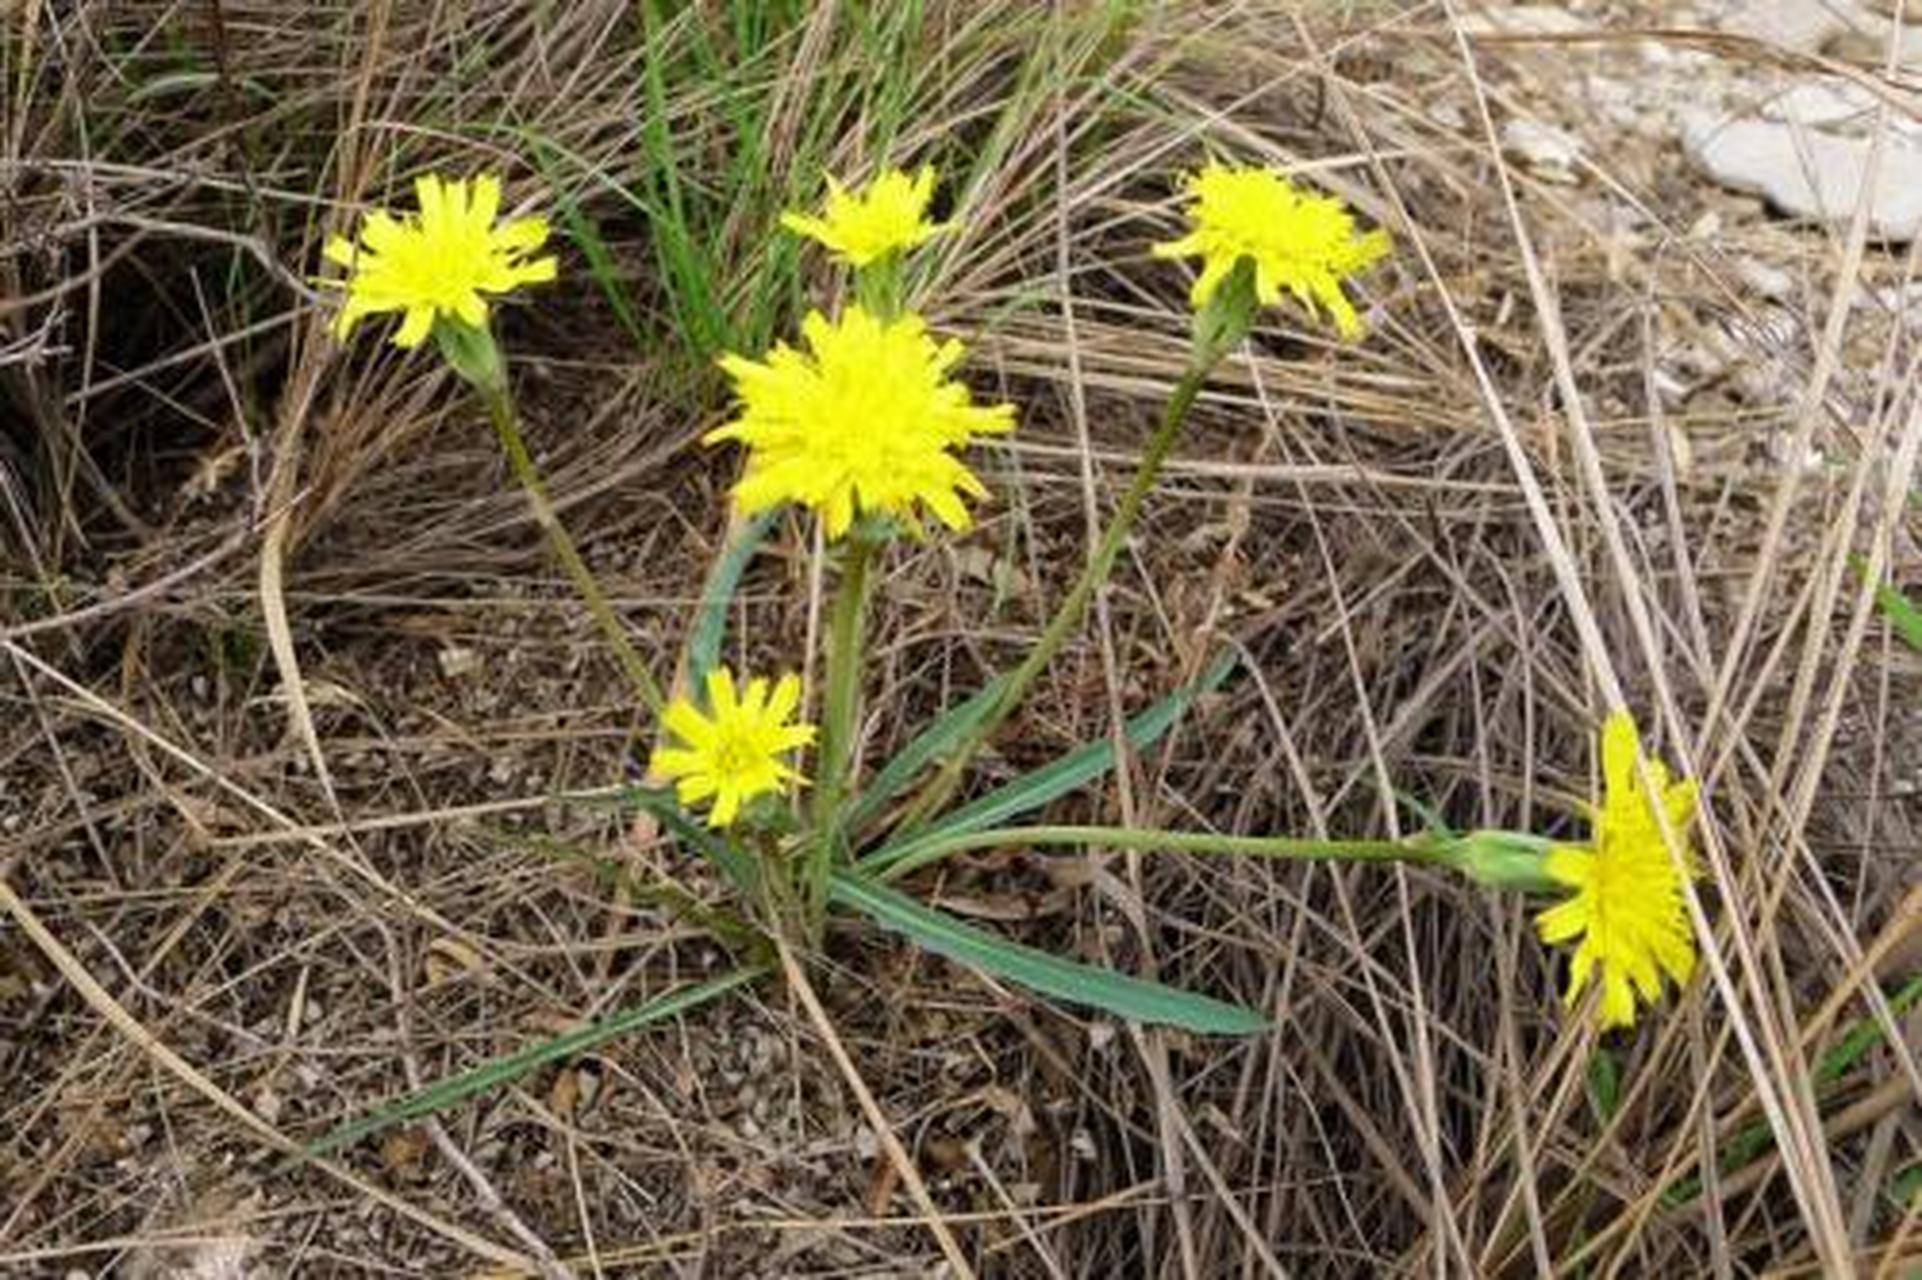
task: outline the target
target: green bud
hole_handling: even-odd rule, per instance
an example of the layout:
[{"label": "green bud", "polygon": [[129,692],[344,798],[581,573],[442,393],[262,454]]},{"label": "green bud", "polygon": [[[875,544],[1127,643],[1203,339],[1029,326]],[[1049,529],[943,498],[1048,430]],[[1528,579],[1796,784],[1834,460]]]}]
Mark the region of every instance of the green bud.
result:
[{"label": "green bud", "polygon": [[460,377],[478,389],[488,393],[505,388],[505,371],[500,351],[488,328],[477,328],[457,320],[442,317],[437,319],[432,332],[442,356]]},{"label": "green bud", "polygon": [[1559,886],[1545,871],[1545,858],[1553,842],[1531,833],[1484,829],[1474,831],[1442,843],[1439,859],[1484,887],[1525,892],[1553,892]]}]

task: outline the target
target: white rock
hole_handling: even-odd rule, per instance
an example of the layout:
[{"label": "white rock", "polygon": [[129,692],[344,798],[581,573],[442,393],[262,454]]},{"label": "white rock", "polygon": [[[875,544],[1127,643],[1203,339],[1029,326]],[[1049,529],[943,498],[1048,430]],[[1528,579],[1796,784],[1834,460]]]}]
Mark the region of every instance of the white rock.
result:
[{"label": "white rock", "polygon": [[1877,103],[1875,96],[1860,85],[1833,77],[1821,77],[1800,81],[1764,105],[1761,112],[1764,117],[1809,127],[1842,126],[1854,123],[1871,124]]},{"label": "white rock", "polygon": [[1865,191],[1872,141],[1863,137],[1846,137],[1766,119],[1715,119],[1699,112],[1683,119],[1684,146],[1691,162],[1722,185],[1763,196],[1772,205],[1789,216],[1846,225],[1865,195],[1870,202],[1869,231],[1871,238],[1888,243],[1905,243],[1922,234],[1922,145],[1887,137],[1873,187]]},{"label": "white rock", "polygon": [[1549,5],[1520,5],[1509,8],[1488,10],[1469,14],[1461,18],[1461,27],[1467,35],[1553,36],[1584,33],[1592,29],[1582,18],[1559,6]]},{"label": "white rock", "polygon": [[1583,155],[1582,140],[1559,127],[1524,117],[1506,120],[1501,129],[1502,150],[1526,164],[1539,175],[1560,181],[1574,181],[1574,167]]},{"label": "white rock", "polygon": [[1749,4],[1722,22],[1723,29],[1731,33],[1780,45],[1797,52],[1818,53],[1831,39],[1849,30],[1852,5],[1839,0],[1752,0]]},{"label": "white rock", "polygon": [[[1893,41],[1896,63],[1910,69],[1922,67],[1922,25],[1895,24],[1886,19],[1866,14],[1858,14],[1857,20],[1833,38],[1827,51],[1831,56],[1859,61],[1878,67],[1887,59]],[[1922,0],[1916,0],[1911,12],[1922,18]]]},{"label": "white rock", "polygon": [[1774,301],[1784,301],[1794,293],[1795,279],[1787,270],[1753,257],[1743,257],[1735,263],[1735,273],[1743,283],[1760,295]]},{"label": "white rock", "polygon": [[437,658],[443,676],[449,679],[456,679],[473,674],[480,666],[479,654],[473,649],[461,646],[449,646],[438,651]]}]

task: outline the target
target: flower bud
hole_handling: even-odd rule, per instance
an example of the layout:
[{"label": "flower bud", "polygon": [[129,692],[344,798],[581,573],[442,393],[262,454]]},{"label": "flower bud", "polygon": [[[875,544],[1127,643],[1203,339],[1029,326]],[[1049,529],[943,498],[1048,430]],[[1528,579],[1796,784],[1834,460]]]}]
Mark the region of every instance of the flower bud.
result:
[{"label": "flower bud", "polygon": [[1559,888],[1545,870],[1545,859],[1552,842],[1532,833],[1483,829],[1443,842],[1440,859],[1484,887],[1525,892],[1551,892]]}]

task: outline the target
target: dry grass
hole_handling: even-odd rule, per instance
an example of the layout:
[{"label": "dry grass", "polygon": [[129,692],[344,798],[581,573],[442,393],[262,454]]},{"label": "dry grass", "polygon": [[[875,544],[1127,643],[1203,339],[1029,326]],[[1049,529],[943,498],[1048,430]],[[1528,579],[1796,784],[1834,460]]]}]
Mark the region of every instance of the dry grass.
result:
[{"label": "dry grass", "polygon": [[[1705,787],[1704,975],[1635,1034],[1597,1042],[1557,1007],[1558,976],[1524,909],[1425,873],[1122,856],[959,859],[924,891],[1029,940],[1270,1009],[1279,1030],[1243,1043],[1130,1030],[1045,1006],[859,930],[836,935],[810,972],[826,1018],[974,1270],[990,1275],[1901,1274],[1922,1255],[1912,1199],[1922,1075],[1901,1028],[1818,1091],[1817,1058],[1916,970],[1918,662],[1889,636],[1849,558],[1910,568],[1922,346],[1876,302],[1918,265],[1849,234],[1690,231],[1715,199],[1651,158],[1599,156],[1585,188],[1647,215],[1632,239],[1609,232],[1588,200],[1505,166],[1486,128],[1546,74],[1539,47],[1463,38],[1447,5],[931,3],[900,47],[821,5],[728,64],[736,6],[705,4],[644,24],[631,3],[15,4],[8,7],[0,242],[1,866],[10,922],[0,926],[0,1262],[24,1274],[472,1273],[922,1274],[941,1254],[807,1009],[774,984],[311,1167],[289,1168],[284,1150],[401,1092],[722,965],[719,948],[656,910],[615,901],[578,854],[704,894],[716,888],[648,831],[549,797],[619,778],[640,720],[490,450],[480,410],[426,362],[329,344],[307,280],[322,231],[422,166],[506,165],[515,182],[579,209],[567,282],[509,320],[522,406],[565,515],[649,653],[668,666],[724,527],[728,460],[693,443],[724,407],[703,347],[782,330],[812,279],[763,232],[804,169],[928,155],[950,173],[959,224],[922,287],[938,323],[970,337],[976,379],[1022,405],[1022,431],[987,463],[1000,500],[968,540],[899,549],[889,566],[862,751],[871,762],[1023,649],[1072,572],[1185,354],[1181,280],[1143,251],[1170,223],[1170,178],[1209,145],[1306,168],[1397,235],[1366,343],[1338,350],[1279,316],[1214,383],[1097,617],[978,772],[980,783],[1091,737],[1231,648],[1244,672],[1106,788],[1061,809],[1221,831],[1391,832],[1416,796],[1458,823],[1556,827],[1589,789],[1590,726],[1618,693]],[[756,654],[794,654],[809,629],[810,546],[795,523],[755,565],[734,635]],[[1674,402],[1657,385],[1670,354],[1712,334],[1759,374]],[[1735,273],[1741,256],[1787,243],[1808,293],[1800,309],[1760,306]],[[659,124],[674,146],[687,222],[664,217]],[[1778,1151],[1718,1169],[1743,1125],[1760,1119]],[[747,128],[762,150],[752,181],[726,185]],[[1709,1194],[1676,1208],[1663,1189],[1706,1169]],[[738,75],[693,74],[702,37]],[[1619,1072],[1619,1099],[1596,1105],[1595,1062]],[[671,240],[715,269],[707,298]]]}]

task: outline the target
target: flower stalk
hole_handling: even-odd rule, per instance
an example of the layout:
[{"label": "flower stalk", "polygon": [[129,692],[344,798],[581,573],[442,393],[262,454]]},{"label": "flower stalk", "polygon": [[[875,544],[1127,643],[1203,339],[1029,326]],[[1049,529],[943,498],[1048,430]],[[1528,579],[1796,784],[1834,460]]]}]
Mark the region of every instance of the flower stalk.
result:
[{"label": "flower stalk", "polygon": [[1018,707],[1028,690],[1078,626],[1094,596],[1106,580],[1202,388],[1220,357],[1218,346],[1203,346],[1172,392],[1158,426],[1145,449],[1131,481],[1088,562],[1034,645],[973,729],[965,735],[924,790],[916,797],[898,827],[910,831],[950,801],[970,761],[1004,720]]},{"label": "flower stalk", "polygon": [[805,898],[810,922],[819,921],[825,909],[828,875],[843,837],[840,818],[851,784],[853,746],[857,728],[860,681],[865,656],[866,608],[871,567],[880,543],[866,531],[857,529],[844,543],[840,577],[829,620],[819,756],[812,805],[812,834],[806,875]]},{"label": "flower stalk", "polygon": [[[552,548],[638,697],[658,717],[666,701],[647,665],[627,637],[618,616],[557,515],[545,483],[519,429],[514,402],[497,355],[492,363],[496,374],[487,381],[474,384],[486,402],[494,429],[511,468],[525,495],[534,518],[547,537]],[[492,337],[486,337],[486,346],[493,347]],[[456,364],[463,377],[469,375]]]},{"label": "flower stalk", "polygon": [[892,880],[956,853],[982,848],[1065,846],[1260,857],[1299,860],[1403,863],[1453,866],[1450,842],[1427,833],[1399,840],[1375,839],[1336,840],[1173,831],[1114,826],[1045,825],[985,829],[920,841],[911,840],[877,853],[860,863],[861,870],[882,881]]}]

